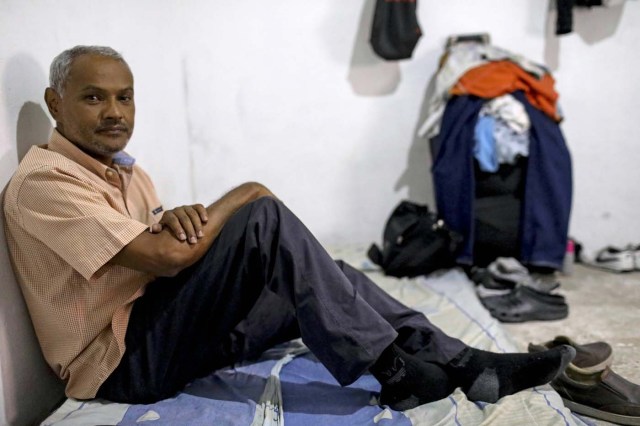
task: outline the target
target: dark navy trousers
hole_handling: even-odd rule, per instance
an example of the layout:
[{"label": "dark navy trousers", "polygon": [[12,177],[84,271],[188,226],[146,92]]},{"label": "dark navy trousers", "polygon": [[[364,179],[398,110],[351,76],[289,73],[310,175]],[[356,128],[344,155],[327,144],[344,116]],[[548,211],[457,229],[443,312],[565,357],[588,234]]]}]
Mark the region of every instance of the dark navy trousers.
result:
[{"label": "dark navy trousers", "polygon": [[426,319],[424,315],[408,308],[390,296],[359,271],[342,262],[333,260],[301,221],[279,201],[266,197],[246,205],[231,217],[204,257],[175,277],[157,279],[148,285],[145,295],[135,302],[125,338],[126,350],[120,364],[98,391],[98,397],[126,403],[148,403],[172,396],[192,380],[239,361],[253,358],[274,345],[299,337],[342,386],[350,384],[368,369],[386,347],[395,341],[410,353],[421,352],[421,358],[444,364],[450,361],[466,347],[462,342],[445,334]]}]

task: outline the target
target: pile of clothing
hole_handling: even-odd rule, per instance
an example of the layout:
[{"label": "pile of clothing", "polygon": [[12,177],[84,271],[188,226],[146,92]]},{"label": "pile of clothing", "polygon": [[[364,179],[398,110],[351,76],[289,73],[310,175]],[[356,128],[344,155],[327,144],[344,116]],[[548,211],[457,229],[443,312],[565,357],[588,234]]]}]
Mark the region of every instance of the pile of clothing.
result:
[{"label": "pile of clothing", "polygon": [[490,313],[495,318],[502,322],[514,323],[514,322],[558,320],[568,317],[569,309],[565,299],[558,291],[560,284],[557,280],[554,273],[532,273],[514,258],[498,258],[486,268],[475,267],[471,268],[471,278],[476,284],[476,292],[482,304]]},{"label": "pile of clothing", "polygon": [[421,137],[432,138],[440,132],[441,124],[447,102],[452,96],[470,94],[485,98],[493,98],[519,90],[523,90],[532,104],[544,111],[559,122],[561,118],[557,105],[558,94],[554,90],[555,82],[546,67],[507,50],[487,43],[474,41],[464,41],[448,45],[440,60],[440,64],[434,80],[434,89],[427,99],[427,115],[418,132]]},{"label": "pile of clothing", "polygon": [[499,171],[499,164],[516,164],[518,157],[529,157],[529,131],[531,124],[523,105],[510,94],[506,94],[492,99],[484,104],[480,111],[474,134],[474,156],[478,163],[480,170],[493,173]]},{"label": "pile of clothing", "polygon": [[[486,260],[490,261],[499,256],[517,258],[526,265],[543,266],[560,271],[565,256],[572,192],[571,158],[558,123],[562,120],[554,78],[544,66],[501,48],[483,42],[465,41],[447,45],[434,79],[433,90],[425,101],[427,114],[418,134],[430,140],[434,162],[432,168],[437,212],[447,225],[463,237],[463,245],[456,259],[459,264],[485,266],[477,259],[488,251],[478,241],[488,234],[494,248],[502,239],[510,248]],[[499,174],[502,169],[520,164],[514,186],[506,190],[487,186],[481,179],[491,180],[484,175]],[[480,200],[479,189],[484,191],[487,199]],[[494,228],[495,232],[478,232]],[[501,216],[499,221],[492,219]]]},{"label": "pile of clothing", "polygon": [[608,343],[600,341],[586,344],[579,344],[567,336],[556,336],[553,340],[538,344],[530,343],[528,348],[529,352],[540,352],[561,345],[570,345],[576,350],[576,356],[562,373],[552,380],[551,385],[561,396],[567,408],[576,413],[624,425],[640,425],[640,386],[627,380],[616,373],[611,368],[613,353],[612,348]]}]

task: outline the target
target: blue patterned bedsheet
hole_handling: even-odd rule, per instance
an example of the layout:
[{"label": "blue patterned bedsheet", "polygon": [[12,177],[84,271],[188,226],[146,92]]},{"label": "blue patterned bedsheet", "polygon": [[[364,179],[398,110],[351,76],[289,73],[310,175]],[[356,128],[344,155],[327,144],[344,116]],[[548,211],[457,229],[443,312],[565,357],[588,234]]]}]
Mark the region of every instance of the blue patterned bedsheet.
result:
[{"label": "blue patterned bedsheet", "polygon": [[[497,425],[541,424],[550,425],[585,425],[588,420],[573,415],[563,404],[558,394],[548,385],[522,391],[502,399],[495,404],[485,404],[468,401],[463,393],[457,390],[447,398],[402,413],[377,405],[379,385],[371,375],[365,375],[349,387],[341,387],[329,373],[298,340],[266,352],[259,361],[227,368],[195,381],[176,397],[148,405],[116,404],[98,400],[83,402],[69,399],[42,424],[59,426],[107,424],[130,425],[152,425],[311,426],[315,425],[340,426],[374,425],[387,426],[477,425],[486,422]],[[454,269],[425,278],[397,280],[372,271],[370,277],[393,296],[425,314],[446,332],[476,347],[497,352],[515,351],[515,345],[499,324],[481,306],[474,293],[473,285],[462,272]]]}]

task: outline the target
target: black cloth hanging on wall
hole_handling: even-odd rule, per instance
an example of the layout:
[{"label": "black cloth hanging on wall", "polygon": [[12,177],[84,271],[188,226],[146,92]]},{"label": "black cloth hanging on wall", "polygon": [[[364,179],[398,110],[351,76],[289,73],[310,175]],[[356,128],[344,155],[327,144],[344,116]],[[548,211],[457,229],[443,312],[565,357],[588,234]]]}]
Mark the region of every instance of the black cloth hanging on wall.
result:
[{"label": "black cloth hanging on wall", "polygon": [[375,9],[370,39],[371,46],[376,54],[386,60],[394,60],[410,58],[417,43],[422,34],[416,15],[417,0],[376,0]]},{"label": "black cloth hanging on wall", "polygon": [[556,0],[557,10],[556,31],[556,35],[562,35],[571,33],[573,29],[573,7],[583,7],[590,8],[594,6],[603,6],[603,0]]},{"label": "black cloth hanging on wall", "polygon": [[556,31],[556,35],[560,35],[567,34],[572,32],[573,22],[573,12],[574,0],[557,0],[557,12]]}]

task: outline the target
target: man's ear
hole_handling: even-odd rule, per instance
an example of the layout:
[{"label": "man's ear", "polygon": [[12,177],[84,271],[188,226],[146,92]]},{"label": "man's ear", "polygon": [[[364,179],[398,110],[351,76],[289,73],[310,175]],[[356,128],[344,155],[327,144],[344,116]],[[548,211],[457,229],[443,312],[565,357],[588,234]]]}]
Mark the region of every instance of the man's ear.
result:
[{"label": "man's ear", "polygon": [[53,88],[49,87],[45,90],[44,99],[50,113],[53,118],[57,123],[58,117],[60,113],[60,102],[61,98],[57,92]]}]

